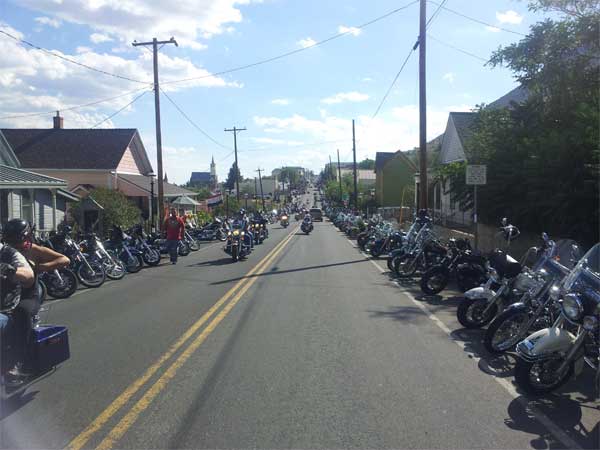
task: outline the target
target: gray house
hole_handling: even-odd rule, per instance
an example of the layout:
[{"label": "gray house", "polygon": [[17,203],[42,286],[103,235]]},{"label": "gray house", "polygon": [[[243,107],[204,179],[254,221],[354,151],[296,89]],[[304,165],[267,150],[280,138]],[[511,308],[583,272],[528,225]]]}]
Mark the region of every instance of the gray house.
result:
[{"label": "gray house", "polygon": [[0,222],[4,223],[8,220],[15,218],[22,218],[34,224],[38,230],[43,231],[55,230],[58,224],[64,220],[68,201],[77,201],[79,197],[67,191],[67,185],[66,181],[22,169],[21,165],[14,152],[0,130]]}]

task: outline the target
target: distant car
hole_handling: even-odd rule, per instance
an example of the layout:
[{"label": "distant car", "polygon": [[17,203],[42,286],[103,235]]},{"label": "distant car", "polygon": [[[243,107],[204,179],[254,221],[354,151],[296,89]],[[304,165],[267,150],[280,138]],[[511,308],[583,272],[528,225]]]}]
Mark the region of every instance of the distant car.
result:
[{"label": "distant car", "polygon": [[315,221],[323,221],[323,214],[321,209],[319,208],[311,208],[309,212],[314,222]]}]

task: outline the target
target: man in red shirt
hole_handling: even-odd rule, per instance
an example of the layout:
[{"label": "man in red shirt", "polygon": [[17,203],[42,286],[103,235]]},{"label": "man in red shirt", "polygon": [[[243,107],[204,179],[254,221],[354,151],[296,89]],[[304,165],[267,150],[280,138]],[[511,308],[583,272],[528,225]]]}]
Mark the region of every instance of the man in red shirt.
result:
[{"label": "man in red shirt", "polygon": [[169,217],[165,218],[164,229],[165,233],[166,231],[167,246],[170,256],[170,260],[173,265],[177,263],[179,242],[183,237],[185,224],[183,220],[178,216],[175,208],[171,208]]}]

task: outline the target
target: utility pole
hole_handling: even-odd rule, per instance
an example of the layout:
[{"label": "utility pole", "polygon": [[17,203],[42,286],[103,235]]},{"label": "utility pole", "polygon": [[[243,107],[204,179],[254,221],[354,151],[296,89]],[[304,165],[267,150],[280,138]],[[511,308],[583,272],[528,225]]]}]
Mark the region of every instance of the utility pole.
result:
[{"label": "utility pole", "polygon": [[344,201],[343,200],[342,180],[341,175],[341,167],[340,162],[339,149],[337,149],[338,171],[339,184],[340,198],[340,202]]},{"label": "utility pole", "polygon": [[427,158],[426,107],[426,0],[420,0],[420,24],[419,47],[419,95],[420,129],[420,192],[419,209],[428,209],[428,192],[427,169]]},{"label": "utility pole", "polygon": [[263,213],[265,210],[265,202],[263,193],[263,189],[261,173],[262,169],[258,168],[257,171],[259,175],[259,180],[261,196],[262,203],[262,207]]},{"label": "utility pole", "polygon": [[174,45],[178,46],[177,41],[172,37],[167,41],[159,41],[154,37],[152,41],[146,42],[139,42],[135,41],[131,44],[135,47],[140,46],[152,46],[153,50],[154,91],[155,97],[155,122],[156,138],[157,154],[158,188],[158,207],[159,223],[161,227],[164,220],[164,186],[162,152],[162,141],[161,130],[160,111],[159,85],[158,68],[158,45],[174,44]]},{"label": "utility pole", "polygon": [[331,155],[329,155],[329,168],[328,173],[329,171],[329,177],[332,178],[333,176],[333,168],[332,164]]},{"label": "utility pole", "polygon": [[358,210],[358,202],[357,179],[357,173],[356,152],[355,129],[355,122],[353,118],[352,123],[352,129],[353,151],[353,162],[354,184],[354,204],[355,210]]},{"label": "utility pole", "polygon": [[234,125],[233,129],[225,129],[225,132],[233,132],[234,140],[235,163],[236,177],[235,181],[236,183],[236,196],[238,203],[240,199],[239,180],[239,176],[240,176],[238,163],[237,148],[237,133],[241,131],[245,131],[247,128],[236,128]]}]

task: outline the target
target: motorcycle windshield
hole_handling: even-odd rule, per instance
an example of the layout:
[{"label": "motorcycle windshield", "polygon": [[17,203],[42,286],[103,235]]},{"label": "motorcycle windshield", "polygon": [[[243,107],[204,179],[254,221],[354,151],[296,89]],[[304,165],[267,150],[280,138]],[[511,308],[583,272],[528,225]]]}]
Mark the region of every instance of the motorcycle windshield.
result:
[{"label": "motorcycle windshield", "polygon": [[593,246],[579,261],[572,272],[566,277],[563,283],[563,288],[565,292],[568,291],[576,290],[578,284],[582,283],[594,289],[599,290],[600,288],[600,243]]}]

